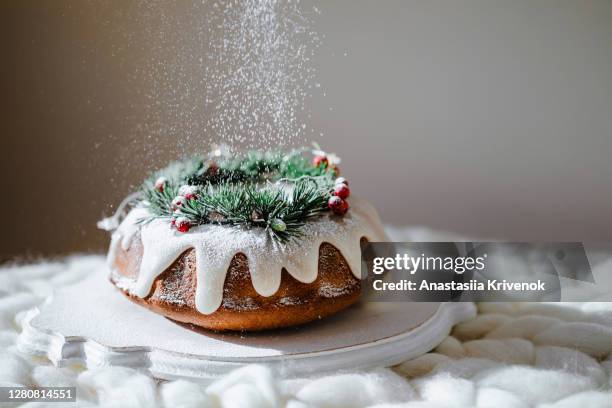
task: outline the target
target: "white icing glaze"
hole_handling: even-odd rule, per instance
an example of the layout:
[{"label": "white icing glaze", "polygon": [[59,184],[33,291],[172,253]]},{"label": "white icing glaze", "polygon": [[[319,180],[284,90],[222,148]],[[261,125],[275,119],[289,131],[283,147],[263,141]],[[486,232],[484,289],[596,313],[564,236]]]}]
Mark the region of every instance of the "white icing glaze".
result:
[{"label": "white icing glaze", "polygon": [[117,253],[117,250],[120,246],[123,250],[127,250],[130,246],[132,240],[137,234],[141,230],[141,226],[138,221],[148,216],[149,212],[146,208],[138,207],[131,210],[115,231],[111,234],[111,241],[109,251],[107,257],[107,263],[111,268],[114,264]]},{"label": "white icing glaze", "polygon": [[319,247],[324,241],[337,248],[346,260],[353,274],[360,278],[361,256],[360,240],[363,236],[370,241],[384,241],[386,237],[374,208],[366,202],[355,198],[350,198],[351,209],[343,218],[327,214],[307,223],[302,230],[303,236],[284,245],[272,240],[263,228],[246,229],[234,227],[208,224],[193,228],[187,233],[181,233],[171,228],[166,220],[156,220],[144,225],[137,224],[138,220],[148,215],[147,208],[136,208],[131,211],[112,236],[108,257],[109,266],[113,266],[119,244],[124,250],[129,248],[132,239],[140,230],[143,252],[139,276],[128,285],[122,284],[131,293],[142,298],[148,295],[156,278],[187,250],[195,248],[197,281],[195,299],[196,309],[203,314],[213,313],[222,303],[225,278],[232,259],[238,253],[243,253],[247,258],[254,289],[262,296],[270,296],[277,292],[280,285],[282,268],[286,269],[291,276],[303,283],[312,283],[318,275]]}]

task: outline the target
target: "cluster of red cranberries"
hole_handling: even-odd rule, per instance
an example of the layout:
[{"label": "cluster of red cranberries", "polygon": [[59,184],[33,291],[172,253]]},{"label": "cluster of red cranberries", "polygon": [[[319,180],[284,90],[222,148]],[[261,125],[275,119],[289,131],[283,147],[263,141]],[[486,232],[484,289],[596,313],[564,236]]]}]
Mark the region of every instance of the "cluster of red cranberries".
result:
[{"label": "cluster of red cranberries", "polygon": [[[335,180],[335,184],[332,195],[328,201],[328,208],[337,215],[343,215],[349,210],[349,205],[346,200],[350,194],[350,190],[348,186],[348,182],[344,177],[339,177]],[[331,162],[325,155],[316,155],[313,159],[313,165],[316,167],[323,167],[337,175],[339,174],[339,170],[335,163]]]},{"label": "cluster of red cranberries", "polygon": [[[197,189],[195,186],[185,185],[179,188],[179,195],[173,199],[171,205],[174,212],[174,215],[170,222],[171,227],[182,233],[188,232],[192,225],[189,219],[181,214],[180,208],[187,203],[188,200],[197,199]],[[161,177],[156,180],[154,187],[158,192],[163,192],[167,184],[167,180],[165,177]]]},{"label": "cluster of red cranberries", "polygon": [[338,215],[343,215],[347,212],[349,208],[349,204],[346,200],[350,194],[350,190],[348,186],[348,182],[344,177],[340,177],[335,180],[335,185],[331,196],[328,201],[328,208]]}]

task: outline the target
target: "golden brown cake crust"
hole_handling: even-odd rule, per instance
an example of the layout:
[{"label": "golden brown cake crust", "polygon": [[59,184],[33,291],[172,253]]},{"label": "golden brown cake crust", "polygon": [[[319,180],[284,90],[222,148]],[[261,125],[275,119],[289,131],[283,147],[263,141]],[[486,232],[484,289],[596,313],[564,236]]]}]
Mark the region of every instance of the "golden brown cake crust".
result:
[{"label": "golden brown cake crust", "polygon": [[[267,297],[258,294],[253,286],[246,256],[241,253],[236,254],[232,259],[225,281],[222,304],[216,311],[210,314],[199,313],[195,306],[196,272],[195,251],[191,249],[183,253],[174,263],[155,279],[151,291],[147,297],[140,298],[122,290],[131,300],[171,319],[218,331],[231,330],[253,331],[292,326],[309,322],[335,313],[346,308],[358,300],[361,289],[361,283],[352,273],[340,251],[330,244],[324,242],[319,249],[318,277],[311,283],[302,283],[293,278],[286,270],[282,271],[280,287],[274,295]],[[127,250],[119,249],[114,262],[114,271],[123,277],[136,278],[139,270],[142,254],[142,245],[136,236]],[[111,276],[111,282],[116,283],[116,279]],[[362,238],[361,243],[365,244],[366,240]]]}]

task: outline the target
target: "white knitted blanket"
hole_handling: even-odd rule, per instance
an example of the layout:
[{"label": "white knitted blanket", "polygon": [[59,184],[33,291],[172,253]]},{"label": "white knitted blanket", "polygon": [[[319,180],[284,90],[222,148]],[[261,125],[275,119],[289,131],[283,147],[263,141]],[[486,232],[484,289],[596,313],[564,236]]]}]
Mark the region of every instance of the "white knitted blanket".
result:
[{"label": "white knitted blanket", "polygon": [[[55,369],[48,361],[20,354],[15,345],[25,311],[41,303],[54,288],[76,282],[104,260],[101,256],[73,256],[61,261],[0,268],[0,386],[22,385],[33,386],[77,386],[78,406],[131,407],[290,407],[497,407],[612,407],[612,303],[558,304],[526,303],[484,303],[479,305],[479,314],[474,320],[457,325],[450,336],[432,352],[389,369],[381,368],[369,371],[344,372],[319,378],[282,378],[262,366],[250,366],[238,370],[206,387],[185,380],[159,383],[146,375],[127,368],[84,369],[81,365]],[[593,268],[612,274],[612,258],[598,262]],[[412,231],[411,239],[432,240],[433,236]],[[52,407],[75,407],[74,403],[52,403]],[[41,406],[31,402],[23,406]]]}]

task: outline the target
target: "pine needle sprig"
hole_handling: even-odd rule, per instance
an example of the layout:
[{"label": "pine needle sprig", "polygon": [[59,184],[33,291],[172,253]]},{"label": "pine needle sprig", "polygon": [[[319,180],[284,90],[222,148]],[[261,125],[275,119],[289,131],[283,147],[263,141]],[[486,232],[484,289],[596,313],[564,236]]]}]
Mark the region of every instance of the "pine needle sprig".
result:
[{"label": "pine needle sprig", "polygon": [[155,215],[164,216],[172,216],[172,211],[171,204],[173,199],[177,196],[179,187],[174,184],[169,184],[161,191],[155,188],[152,182],[147,181],[143,187],[144,199],[144,204],[148,205]]}]

